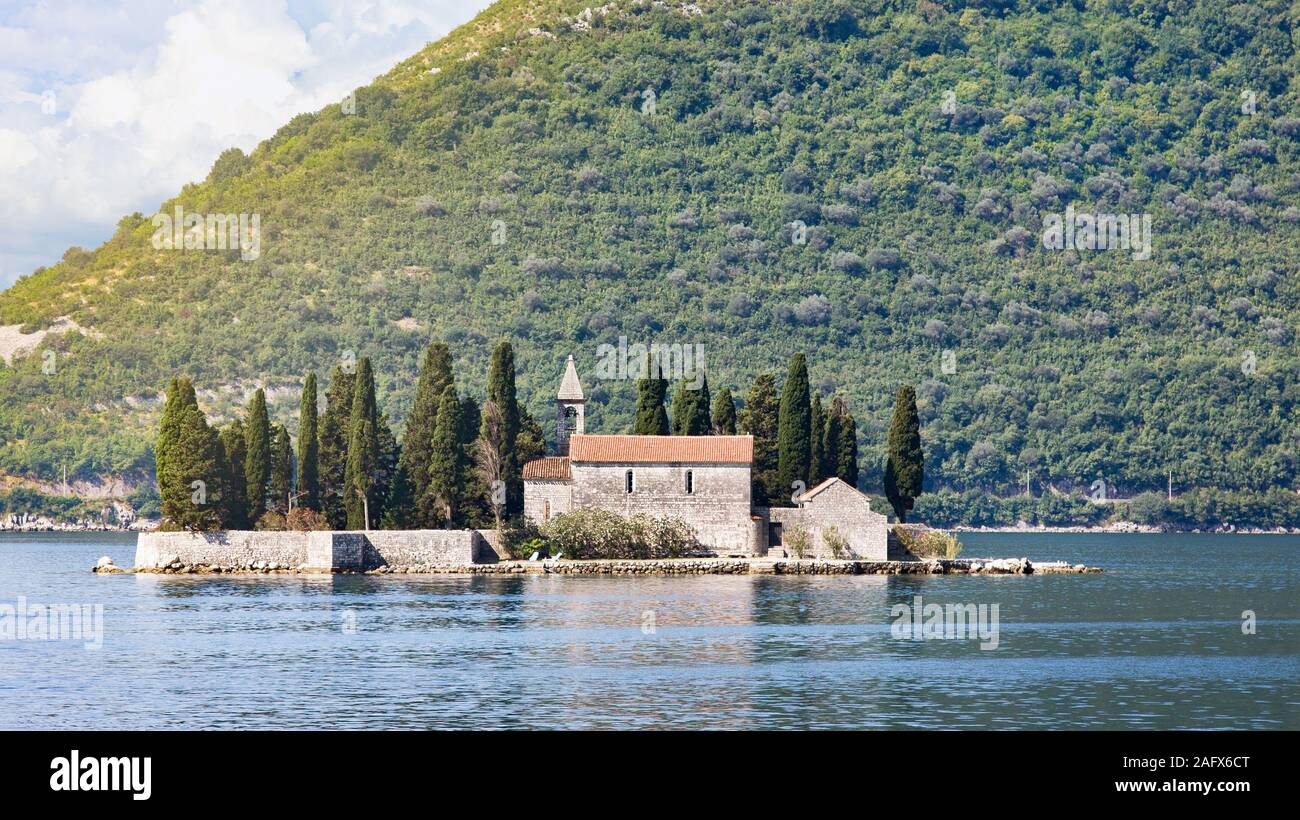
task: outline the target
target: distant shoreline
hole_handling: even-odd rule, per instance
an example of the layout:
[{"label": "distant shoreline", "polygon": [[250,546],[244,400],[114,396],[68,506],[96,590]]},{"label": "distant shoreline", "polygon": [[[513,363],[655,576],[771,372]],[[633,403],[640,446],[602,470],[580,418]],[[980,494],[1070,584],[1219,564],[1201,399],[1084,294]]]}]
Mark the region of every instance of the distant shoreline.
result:
[{"label": "distant shoreline", "polygon": [[1179,529],[1148,525],[1125,523],[1102,526],[1068,526],[1064,527],[1042,526],[1018,526],[978,527],[960,526],[948,529],[956,533],[982,533],[1025,534],[1048,533],[1083,534],[1224,534],[1245,535],[1300,534],[1300,528],[1275,528],[1271,529],[1249,528],[1215,529],[1208,530],[1194,529]]},{"label": "distant shoreline", "polygon": [[[935,528],[954,533],[991,533],[1012,534],[1071,533],[1083,535],[1155,535],[1163,533],[1172,534],[1226,535],[1300,535],[1300,527],[1289,529],[1280,527],[1275,529],[1244,528],[1203,530],[1199,529],[1184,530],[1146,524],[1134,524],[1127,522],[1102,526],[956,526]],[[18,533],[152,533],[160,526],[158,521],[141,521],[132,526],[90,526],[74,524],[50,524],[19,526],[0,526],[0,535]]]}]

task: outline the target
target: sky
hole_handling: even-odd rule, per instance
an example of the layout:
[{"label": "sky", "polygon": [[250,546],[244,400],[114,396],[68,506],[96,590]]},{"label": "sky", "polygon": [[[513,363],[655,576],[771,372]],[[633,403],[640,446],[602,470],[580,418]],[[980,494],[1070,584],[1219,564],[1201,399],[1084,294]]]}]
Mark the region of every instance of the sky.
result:
[{"label": "sky", "polygon": [[135,211],[150,215],[185,184],[202,180],[221,151],[232,146],[249,151],[297,114],[335,102],[480,12],[490,0],[67,0],[63,2],[0,2],[0,290],[39,266],[53,264],[72,244],[92,249],[110,237],[119,218]]}]

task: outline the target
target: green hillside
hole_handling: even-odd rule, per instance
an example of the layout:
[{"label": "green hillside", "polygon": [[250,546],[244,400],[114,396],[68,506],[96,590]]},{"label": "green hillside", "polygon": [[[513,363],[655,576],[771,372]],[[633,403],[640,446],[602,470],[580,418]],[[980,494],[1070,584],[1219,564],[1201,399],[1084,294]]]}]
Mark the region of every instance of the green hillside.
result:
[{"label": "green hillside", "polygon": [[[1295,488],[1300,474],[1300,251],[1300,4],[1179,0],[986,3],[706,0],[691,4],[625,3],[584,14],[589,3],[505,0],[356,93],[354,114],[339,105],[295,118],[249,156],[232,149],[159,211],[260,215],[260,258],[243,262],[237,252],[154,250],[150,214],[124,217],[114,238],[92,252],[76,249],[0,294],[0,322],[32,334],[67,316],[82,329],[48,334],[39,348],[0,367],[0,471],[39,478],[149,475],[161,394],[174,373],[191,375],[210,416],[231,415],[254,386],[267,386],[273,415],[294,429],[300,378],[312,368],[326,377],[347,350],[375,361],[380,403],[399,426],[413,396],[418,357],[431,337],[450,343],[461,384],[481,395],[492,342],[509,336],[518,350],[520,394],[536,417],[547,419],[566,355],[575,354],[590,398],[588,430],[614,433],[632,428],[635,383],[594,380],[598,344],[651,341],[704,345],[711,388],[744,396],[757,372],[783,373],[790,354],[807,353],[813,387],[847,396],[861,434],[862,487],[876,490],[893,395],[900,381],[917,385],[929,486],[1013,492],[1025,479],[1077,490],[1101,477],[1124,494],[1167,486],[1236,489]],[[1043,217],[1074,211],[1150,215],[1153,253],[1044,249]]]}]

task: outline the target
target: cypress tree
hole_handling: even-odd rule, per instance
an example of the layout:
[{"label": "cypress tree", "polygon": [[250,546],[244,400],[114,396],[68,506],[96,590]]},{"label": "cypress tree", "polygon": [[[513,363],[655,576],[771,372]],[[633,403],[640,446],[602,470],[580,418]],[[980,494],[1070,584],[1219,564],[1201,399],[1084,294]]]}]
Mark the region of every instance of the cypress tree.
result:
[{"label": "cypress tree", "polygon": [[245,478],[247,497],[248,520],[255,524],[265,511],[271,472],[271,433],[264,391],[259,388],[250,400],[246,414],[245,430],[246,444]]},{"label": "cypress tree", "polygon": [[251,523],[248,518],[246,479],[246,443],[245,424],[236,418],[221,429],[219,438],[222,449],[222,466],[224,471],[222,516],[224,528],[237,530],[250,529]]},{"label": "cypress tree", "polygon": [[544,433],[540,425],[526,409],[521,407],[521,428],[516,444],[516,449],[521,464],[546,456],[546,446]]},{"label": "cypress tree", "polygon": [[696,392],[692,421],[688,428],[690,430],[689,435],[701,435],[706,436],[712,434],[711,404],[711,397],[706,374],[701,374],[701,383]]},{"label": "cypress tree", "polygon": [[334,369],[326,396],[326,404],[319,428],[319,465],[321,510],[327,517],[333,529],[345,529],[347,519],[343,499],[351,406],[355,385],[356,374],[339,366]]},{"label": "cypress tree", "polygon": [[685,435],[684,431],[690,411],[691,398],[683,383],[674,393],[672,402],[671,435]]},{"label": "cypress tree", "polygon": [[834,467],[828,463],[826,444],[826,431],[827,415],[824,411],[820,394],[815,392],[812,397],[810,436],[811,448],[809,473],[807,481],[810,487],[815,486],[834,472]]},{"label": "cypress tree", "polygon": [[710,435],[712,424],[709,414],[709,395],[706,376],[699,387],[692,387],[683,381],[674,396],[673,409],[673,435],[693,436]]},{"label": "cypress tree", "polygon": [[834,447],[835,475],[856,488],[858,480],[858,468],[856,422],[847,408],[846,402],[838,396],[832,404],[831,417],[838,420],[838,433],[832,444],[828,436],[828,456],[830,446]]},{"label": "cypress tree", "polygon": [[806,482],[809,474],[809,464],[811,453],[811,413],[807,367],[804,354],[796,354],[791,360],[780,403],[778,434],[778,482],[780,495],[772,500],[785,503],[795,488],[795,482],[800,481]]},{"label": "cypress tree", "polygon": [[[480,429],[484,424],[481,407],[472,396],[466,395],[460,397],[460,420],[458,442],[465,457],[464,474],[460,484],[459,507],[462,523],[468,526],[478,526],[485,523],[490,513],[484,489],[474,467],[474,442],[480,437]],[[516,442],[516,452],[521,468],[525,461],[519,451],[519,441],[517,437]],[[524,409],[520,407],[520,436],[522,436]]]},{"label": "cypress tree", "polygon": [[[402,450],[402,464],[412,485],[412,496],[416,499],[424,498],[427,491],[433,440],[440,400],[445,388],[453,382],[452,361],[448,346],[441,342],[432,342],[426,350],[420,369],[412,408],[407,418]],[[418,503],[411,515],[419,526],[431,527],[434,523],[429,509]]]},{"label": "cypress tree", "polygon": [[309,372],[305,378],[300,406],[297,491],[300,495],[296,502],[297,506],[315,510],[320,510],[320,488],[318,422],[318,397],[317,378],[315,372]]},{"label": "cypress tree", "polygon": [[634,432],[638,435],[668,435],[670,431],[668,416],[664,405],[668,384],[665,379],[655,376],[643,378],[638,381],[638,394]]},{"label": "cypress tree", "polygon": [[374,487],[370,504],[371,526],[376,528],[387,510],[387,505],[399,467],[401,458],[401,448],[389,424],[385,413],[379,411],[376,422],[378,445],[378,458],[374,476]]},{"label": "cypress tree", "polygon": [[506,510],[509,517],[522,510],[522,495],[521,465],[517,448],[521,418],[515,383],[515,366],[513,349],[508,341],[501,341],[493,351],[489,366],[487,400],[493,402],[501,411],[504,434],[504,446],[502,454],[503,474],[507,492]]},{"label": "cypress tree", "polygon": [[169,384],[164,405],[155,447],[156,476],[164,521],[179,527],[184,525],[192,490],[177,469],[184,459],[180,449],[188,408],[198,407],[192,383],[188,378],[173,377]]},{"label": "cypress tree", "polygon": [[413,522],[416,509],[413,483],[410,479],[405,466],[399,462],[385,503],[381,523],[381,529],[405,530],[419,527]]},{"label": "cypress tree", "polygon": [[160,496],[164,495],[163,485],[166,478],[170,458],[174,452],[176,443],[179,438],[184,408],[197,405],[193,383],[187,378],[173,376],[167,391],[155,447],[155,467]]},{"label": "cypress tree", "polygon": [[887,456],[884,473],[885,492],[899,523],[906,523],[906,515],[913,507],[915,498],[921,494],[924,475],[923,458],[914,388],[910,385],[903,385],[898,390],[887,440]]},{"label": "cypress tree", "polygon": [[[191,531],[207,531],[222,527],[222,486],[220,441],[197,406],[187,404],[182,409],[174,427],[175,437],[172,450],[168,456],[169,494],[162,499],[162,514],[172,525]],[[196,490],[195,482],[202,482]]]},{"label": "cypress tree", "polygon": [[462,520],[459,504],[461,497],[464,477],[467,469],[467,460],[458,431],[462,428],[461,407],[454,385],[447,385],[440,403],[431,459],[429,493],[440,519],[449,527],[459,526]]},{"label": "cypress tree", "polygon": [[271,471],[269,485],[269,507],[282,515],[286,514],[293,484],[293,459],[290,435],[284,425],[276,424],[271,449]]},{"label": "cypress tree", "polygon": [[724,387],[715,400],[712,411],[712,424],[714,435],[735,435],[737,430],[737,420],[735,404],[729,387]]},{"label": "cypress tree", "polygon": [[778,431],[778,408],[774,378],[769,374],[760,374],[754,381],[739,419],[742,431],[753,436],[752,498],[754,506],[767,506],[781,496],[777,479],[778,455],[777,441]]},{"label": "cypress tree", "polygon": [[362,357],[358,362],[354,382],[354,390],[349,421],[348,446],[344,473],[343,504],[346,515],[346,527],[350,530],[367,529],[376,522],[365,517],[368,511],[372,516],[381,502],[376,493],[377,475],[380,465],[380,445],[373,373],[368,357]]}]

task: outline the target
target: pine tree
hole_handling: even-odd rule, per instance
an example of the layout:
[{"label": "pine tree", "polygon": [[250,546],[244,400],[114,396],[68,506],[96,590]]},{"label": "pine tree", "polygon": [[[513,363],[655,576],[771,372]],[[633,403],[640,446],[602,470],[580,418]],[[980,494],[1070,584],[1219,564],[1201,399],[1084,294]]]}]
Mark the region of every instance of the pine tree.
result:
[{"label": "pine tree", "polygon": [[781,495],[772,500],[784,502],[796,488],[796,482],[806,482],[809,474],[809,462],[811,454],[811,414],[807,366],[804,354],[797,354],[792,358],[782,394],[779,412],[778,441],[778,483]]},{"label": "pine tree", "polygon": [[344,473],[343,502],[346,515],[346,527],[350,530],[368,529],[374,523],[366,515],[376,510],[379,504],[376,491],[376,474],[380,464],[380,447],[373,373],[369,359],[363,356],[357,363],[349,424],[348,447]]},{"label": "pine tree", "polygon": [[755,506],[767,506],[781,497],[777,476],[778,458],[778,408],[774,378],[769,374],[762,374],[756,377],[739,418],[742,431],[753,437],[752,502]]},{"label": "pine tree", "polygon": [[326,407],[319,426],[319,465],[321,509],[334,529],[345,529],[347,517],[343,500],[346,462],[349,443],[349,427],[356,374],[340,365],[334,369],[326,396]]},{"label": "pine tree", "polygon": [[290,435],[284,425],[276,424],[271,449],[271,471],[269,485],[269,507],[281,515],[287,514],[293,483],[293,459]]},{"label": "pine tree", "polygon": [[315,372],[309,372],[305,378],[300,406],[298,453],[297,499],[295,503],[299,507],[316,510],[320,510],[320,476],[318,428],[318,397],[317,378]]},{"label": "pine tree", "polygon": [[[402,462],[413,488],[413,499],[423,499],[427,493],[432,446],[441,396],[448,385],[453,384],[452,359],[447,344],[433,341],[427,348],[420,369],[412,408],[407,418],[402,450]],[[419,503],[410,515],[419,526],[432,527],[434,523],[430,507]]]},{"label": "pine tree", "polygon": [[247,497],[248,520],[255,524],[265,512],[271,471],[271,434],[264,390],[259,388],[250,400],[246,413],[245,429],[246,445],[245,478]]},{"label": "pine tree", "polygon": [[810,487],[816,486],[823,480],[834,472],[834,467],[828,463],[826,444],[826,431],[827,415],[824,411],[820,394],[815,392],[812,397],[810,436],[811,449],[809,475],[807,480]]},{"label": "pine tree", "polygon": [[847,408],[846,402],[838,396],[832,404],[831,417],[838,419],[838,434],[832,443],[828,437],[828,448],[834,445],[834,475],[856,488],[858,480],[857,433],[855,420]]},{"label": "pine tree", "polygon": [[[467,460],[458,431],[462,424],[460,403],[454,385],[447,385],[440,403],[431,460],[429,492],[439,517],[449,528],[459,526],[462,522],[461,512],[458,506],[462,492],[462,484],[467,468]],[[502,414],[502,429],[506,426]],[[504,467],[504,453],[502,457]]]},{"label": "pine tree", "polygon": [[715,400],[712,411],[712,422],[714,435],[735,435],[737,430],[737,418],[735,404],[729,387],[724,387]]},{"label": "pine tree", "polygon": [[665,379],[655,376],[643,378],[638,381],[638,394],[634,432],[638,435],[666,435],[670,433],[669,420],[664,404],[668,383]]},{"label": "pine tree", "polygon": [[514,352],[509,342],[501,341],[493,351],[489,366],[487,400],[495,403],[501,412],[504,431],[503,474],[507,492],[506,512],[508,517],[522,511],[522,495],[521,465],[517,448],[517,440],[520,430],[521,414],[516,392]]},{"label": "pine tree", "polygon": [[246,476],[246,436],[244,423],[240,419],[235,419],[222,428],[219,435],[222,452],[221,462],[224,474],[222,501],[222,511],[223,525],[225,529],[239,530],[250,529],[253,522],[249,522],[248,515]]},{"label": "pine tree", "polygon": [[[168,456],[169,494],[163,498],[162,512],[165,519],[177,527],[192,531],[206,531],[219,529],[222,525],[222,485],[220,440],[196,405],[184,405],[175,428],[175,437],[172,450]],[[176,492],[183,489],[183,496]]]},{"label": "pine tree", "polygon": [[887,458],[884,473],[885,492],[899,523],[906,523],[906,515],[913,507],[915,499],[921,494],[924,475],[923,457],[914,389],[911,385],[903,385],[898,390],[887,440]]}]

